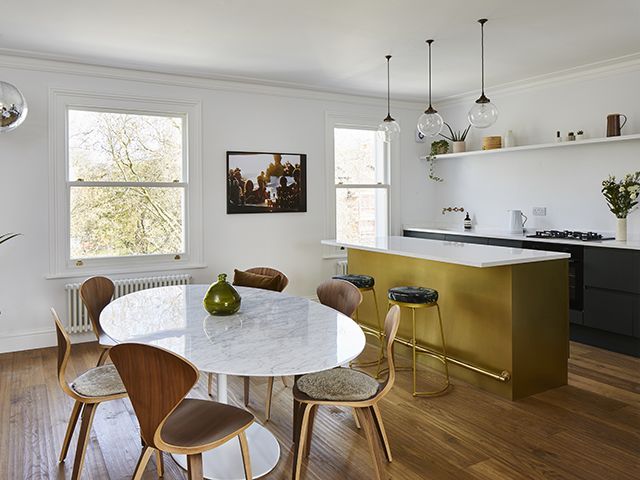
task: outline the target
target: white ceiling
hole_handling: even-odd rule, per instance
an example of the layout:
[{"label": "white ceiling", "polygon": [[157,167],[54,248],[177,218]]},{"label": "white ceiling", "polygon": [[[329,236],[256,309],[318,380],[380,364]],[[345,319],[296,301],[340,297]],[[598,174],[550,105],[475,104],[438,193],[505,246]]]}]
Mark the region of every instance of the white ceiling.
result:
[{"label": "white ceiling", "polygon": [[188,1],[128,0],[89,1],[85,0],[27,0],[3,2],[0,32],[0,51],[51,55],[91,63],[216,77],[227,76],[297,85],[317,89],[378,96],[386,93],[385,54],[392,53],[392,97],[423,100],[426,94],[426,38],[433,38],[434,97],[440,98],[475,90],[479,85],[480,57],[478,17],[489,17],[485,30],[487,86],[507,83],[640,52],[640,0],[314,0],[192,0]]}]

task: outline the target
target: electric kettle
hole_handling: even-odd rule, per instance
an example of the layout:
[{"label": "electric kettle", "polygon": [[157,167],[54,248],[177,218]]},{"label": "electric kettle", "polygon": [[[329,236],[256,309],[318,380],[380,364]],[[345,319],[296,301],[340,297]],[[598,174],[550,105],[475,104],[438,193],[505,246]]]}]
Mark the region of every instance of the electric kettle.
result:
[{"label": "electric kettle", "polygon": [[509,232],[512,233],[522,234],[524,230],[524,226],[528,218],[523,214],[521,210],[508,210],[509,216]]}]

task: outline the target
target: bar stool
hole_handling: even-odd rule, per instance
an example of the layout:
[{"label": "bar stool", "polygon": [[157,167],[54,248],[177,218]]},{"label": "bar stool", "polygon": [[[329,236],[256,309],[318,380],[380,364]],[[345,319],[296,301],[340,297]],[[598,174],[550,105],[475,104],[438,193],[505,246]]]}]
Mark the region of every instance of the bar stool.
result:
[{"label": "bar stool", "polygon": [[[384,334],[380,318],[379,308],[375,288],[375,282],[374,277],[367,275],[348,274],[333,276],[332,279],[343,280],[349,282],[359,289],[363,296],[365,292],[372,292],[376,315],[377,330],[375,331],[367,326],[363,330],[365,334],[375,337],[380,345],[378,359],[375,361],[360,363],[353,363],[352,366],[362,367],[377,366],[376,378],[379,376],[381,363],[384,358]],[[359,317],[359,309],[356,309],[355,316],[356,323],[360,324]]]},{"label": "bar stool", "polygon": [[[443,393],[447,390],[450,384],[445,341],[442,319],[438,301],[438,291],[429,288],[410,286],[391,287],[388,291],[388,302],[390,306],[397,305],[402,308],[409,308],[412,312],[412,338],[411,342],[412,352],[413,396],[431,396]],[[417,351],[416,334],[416,310],[423,308],[433,308],[437,308],[439,326],[442,344],[442,352]],[[446,381],[443,387],[438,390],[417,392],[417,353],[429,355],[439,360],[444,364]]]}]

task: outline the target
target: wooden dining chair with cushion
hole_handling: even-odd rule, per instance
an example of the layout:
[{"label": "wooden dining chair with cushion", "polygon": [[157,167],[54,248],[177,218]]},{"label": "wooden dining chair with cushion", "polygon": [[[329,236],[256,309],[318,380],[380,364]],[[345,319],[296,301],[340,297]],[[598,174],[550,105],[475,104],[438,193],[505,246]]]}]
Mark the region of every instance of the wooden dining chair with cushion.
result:
[{"label": "wooden dining chair with cushion", "polygon": [[138,480],[142,478],[146,465],[154,451],[187,455],[188,480],[203,479],[202,462],[202,453],[215,448],[235,438],[239,440],[246,479],[252,479],[248,447],[245,431],[255,420],[251,413],[233,406],[207,400],[184,398],[197,381],[199,372],[193,364],[176,354],[155,346],[131,343],[123,343],[112,347],[110,356],[125,386],[139,423],[143,444],[143,448],[132,478]]},{"label": "wooden dining chair with cushion", "polygon": [[115,288],[113,282],[108,278],[100,276],[94,276],[84,281],[80,288],[80,296],[88,312],[94,333],[97,338],[99,346],[102,350],[98,360],[97,366],[102,365],[106,360],[109,354],[109,350],[115,343],[103,330],[100,323],[100,315],[102,311],[111,301],[113,297]]},{"label": "wooden dining chair with cushion", "polygon": [[344,280],[331,279],[322,283],[317,287],[316,294],[320,303],[330,307],[352,318],[352,316],[362,302],[363,297],[358,288],[351,283]]},{"label": "wooden dining chair with cushion", "polygon": [[71,350],[71,343],[68,335],[63,327],[55,310],[51,307],[51,312],[55,323],[58,347],[57,370],[58,380],[62,391],[75,401],[63,442],[59,459],[60,463],[65,460],[78,419],[82,416],[80,432],[78,438],[72,475],[72,480],[80,478],[84,462],[85,454],[93,420],[98,405],[103,402],[122,398],[128,395],[115,367],[109,364],[92,368],[79,376],[70,384],[66,379],[66,372]]},{"label": "wooden dining chair with cushion", "polygon": [[[286,288],[289,282],[287,276],[283,273],[275,269],[268,267],[255,267],[245,270],[247,271],[234,270],[234,276],[233,285],[270,290],[274,291],[281,292]],[[268,377],[265,411],[265,420],[269,422],[270,418],[274,377]],[[244,402],[245,406],[249,406],[250,392],[250,377],[243,377],[244,383]],[[208,379],[208,390],[210,397],[212,394],[212,386],[213,376],[210,372]],[[283,384],[287,385],[285,377],[282,377]]]},{"label": "wooden dining chair with cushion", "polygon": [[394,305],[387,314],[384,327],[388,356],[388,378],[382,383],[363,372],[346,368],[339,368],[300,377],[293,388],[295,415],[294,427],[299,426],[297,450],[294,460],[294,480],[300,480],[302,461],[309,454],[316,408],[320,405],[349,407],[354,408],[362,426],[369,445],[374,473],[373,478],[380,480],[386,477],[379,444],[382,444],[388,462],[392,461],[391,451],[378,404],[390,391],[395,381],[395,374],[393,348],[400,320],[400,308]]}]

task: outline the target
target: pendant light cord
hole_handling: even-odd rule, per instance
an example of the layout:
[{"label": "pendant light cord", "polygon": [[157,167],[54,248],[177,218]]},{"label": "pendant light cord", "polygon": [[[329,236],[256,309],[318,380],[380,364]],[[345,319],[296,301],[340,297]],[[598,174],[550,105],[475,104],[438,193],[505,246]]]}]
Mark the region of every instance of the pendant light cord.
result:
[{"label": "pendant light cord", "polygon": [[432,107],[432,86],[431,82],[432,76],[431,50],[431,45],[434,41],[435,40],[431,39],[426,41],[428,45],[428,84],[429,88],[428,91],[429,109],[433,108]]},{"label": "pendant light cord", "polygon": [[484,95],[484,88],[485,84],[484,79],[484,24],[489,20],[485,19],[481,19],[477,21],[481,24],[481,88],[482,92],[481,93],[483,97]]},{"label": "pendant light cord", "polygon": [[387,95],[388,113],[387,117],[390,117],[390,75],[389,71],[390,67],[389,66],[389,62],[391,58],[391,54],[386,56],[387,62]]}]

